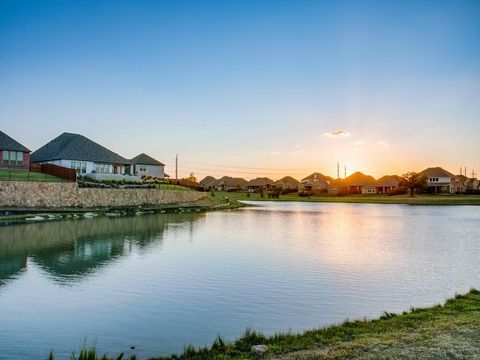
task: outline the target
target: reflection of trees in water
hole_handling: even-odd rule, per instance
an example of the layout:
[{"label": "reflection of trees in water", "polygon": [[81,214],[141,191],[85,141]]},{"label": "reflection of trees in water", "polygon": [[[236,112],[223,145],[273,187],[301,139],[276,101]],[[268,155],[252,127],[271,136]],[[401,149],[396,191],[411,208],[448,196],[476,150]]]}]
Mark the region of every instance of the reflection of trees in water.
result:
[{"label": "reflection of trees in water", "polygon": [[164,232],[168,229],[169,225],[180,224],[192,230],[194,222],[204,217],[202,213],[187,213],[183,214],[155,214],[142,216],[113,218],[101,217],[91,219],[55,221],[42,223],[28,224],[0,227],[0,286],[26,270],[28,257],[50,274],[57,280],[64,282],[73,281],[94,272],[101,267],[130,252],[135,248],[146,251],[150,245],[161,245]]}]

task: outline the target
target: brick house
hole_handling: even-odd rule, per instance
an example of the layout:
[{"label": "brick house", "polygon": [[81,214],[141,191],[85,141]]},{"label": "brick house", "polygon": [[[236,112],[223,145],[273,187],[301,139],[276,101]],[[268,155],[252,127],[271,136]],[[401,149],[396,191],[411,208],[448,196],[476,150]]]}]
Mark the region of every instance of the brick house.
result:
[{"label": "brick house", "polygon": [[19,169],[25,170],[29,170],[30,166],[30,150],[6,134],[0,130],[0,158],[2,159],[0,164],[0,168]]}]

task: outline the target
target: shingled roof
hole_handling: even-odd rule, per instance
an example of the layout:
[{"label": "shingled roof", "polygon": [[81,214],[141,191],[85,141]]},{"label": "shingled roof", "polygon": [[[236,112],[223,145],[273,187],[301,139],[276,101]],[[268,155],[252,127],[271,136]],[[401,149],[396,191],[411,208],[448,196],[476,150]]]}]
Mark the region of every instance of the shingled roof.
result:
[{"label": "shingled roof", "polygon": [[16,151],[21,152],[30,152],[30,150],[9,136],[0,130],[0,150]]},{"label": "shingled roof", "polygon": [[266,177],[258,177],[248,182],[248,186],[256,187],[257,186],[261,186],[274,185],[274,181]]},{"label": "shingled roof", "polygon": [[199,182],[202,185],[208,187],[212,187],[216,185],[217,180],[212,176],[207,176]]},{"label": "shingled roof", "polygon": [[455,177],[455,175],[440,167],[430,167],[418,173],[418,176],[426,176],[427,178],[432,177],[442,177],[451,178]]},{"label": "shingled roof", "polygon": [[132,159],[131,161],[133,164],[146,165],[150,165],[162,166],[166,165],[157,160],[144,153],[141,153]]},{"label": "shingled roof", "polygon": [[329,182],[333,181],[333,178],[330,177],[318,172],[315,172],[306,177],[301,180],[302,182],[319,181]]},{"label": "shingled roof", "polygon": [[395,187],[399,186],[400,181],[400,177],[396,175],[386,175],[376,180],[376,186],[382,187],[391,186]]},{"label": "shingled roof", "polygon": [[375,184],[375,180],[372,176],[364,174],[360,172],[356,172],[344,179],[344,184],[347,186],[361,186],[365,187],[370,186],[374,186]]},{"label": "shingled roof", "polygon": [[122,164],[127,165],[132,163],[128,160],[95,142],[79,134],[67,133],[65,132],[54,139],[31,154],[31,162],[43,162],[63,159],[67,160],[88,161],[100,163]]},{"label": "shingled roof", "polygon": [[233,178],[235,177],[224,176],[216,181],[215,185],[218,186],[222,186],[234,188],[232,187],[238,187],[242,188],[246,186],[248,182],[248,181],[242,178]]}]

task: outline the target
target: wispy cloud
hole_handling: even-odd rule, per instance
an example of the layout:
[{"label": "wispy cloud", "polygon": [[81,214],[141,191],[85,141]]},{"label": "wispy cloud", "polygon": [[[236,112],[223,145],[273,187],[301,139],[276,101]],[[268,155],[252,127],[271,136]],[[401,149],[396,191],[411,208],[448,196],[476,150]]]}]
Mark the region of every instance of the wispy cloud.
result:
[{"label": "wispy cloud", "polygon": [[348,137],[351,135],[349,131],[345,130],[335,130],[322,134],[325,136],[335,138],[339,138]]},{"label": "wispy cloud", "polygon": [[355,141],[353,145],[356,147],[364,145],[368,142],[364,140],[358,140],[356,141]]},{"label": "wispy cloud", "polygon": [[381,146],[386,147],[390,146],[390,141],[389,139],[385,139],[383,140],[379,140],[378,139],[377,144]]},{"label": "wispy cloud", "polygon": [[301,145],[296,145],[294,149],[294,150],[289,153],[291,155],[297,155],[304,154],[304,150],[301,147]]},{"label": "wispy cloud", "polygon": [[273,156],[276,156],[281,154],[282,153],[278,150],[273,150],[275,151],[270,151],[270,152],[269,154]]}]

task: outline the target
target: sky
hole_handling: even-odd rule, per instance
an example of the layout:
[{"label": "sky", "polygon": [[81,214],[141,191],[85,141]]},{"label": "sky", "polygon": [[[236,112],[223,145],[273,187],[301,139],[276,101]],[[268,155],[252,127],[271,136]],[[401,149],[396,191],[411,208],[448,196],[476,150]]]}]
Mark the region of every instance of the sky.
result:
[{"label": "sky", "polygon": [[0,129],[34,151],[63,132],[80,133],[128,158],[144,152],[165,163],[167,173],[174,174],[175,154],[179,155],[179,176],[187,176],[191,171],[198,177],[227,175],[248,178],[266,176],[277,179],[285,175],[301,178],[316,170],[336,178],[338,162],[342,175],[360,171],[377,177],[421,170],[430,166],[441,166],[454,173],[466,165],[468,174],[480,171],[480,1],[254,1],[250,0],[208,1],[157,0],[51,1],[0,0]]}]

